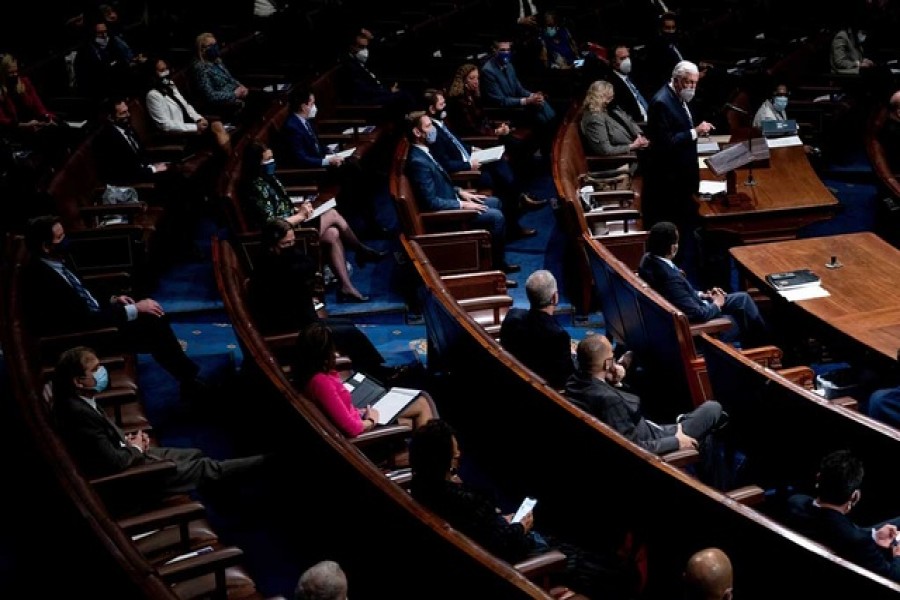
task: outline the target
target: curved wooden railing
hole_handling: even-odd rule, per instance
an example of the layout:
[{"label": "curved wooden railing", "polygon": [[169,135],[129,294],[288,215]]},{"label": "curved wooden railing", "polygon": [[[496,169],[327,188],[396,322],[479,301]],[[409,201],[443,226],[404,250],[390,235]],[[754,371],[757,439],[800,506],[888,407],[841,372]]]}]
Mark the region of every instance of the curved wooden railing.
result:
[{"label": "curved wooden railing", "polygon": [[[329,524],[329,536],[338,560],[353,580],[366,582],[364,587],[373,597],[420,598],[423,589],[440,590],[447,597],[547,598],[545,593],[506,563],[497,559],[416,502],[403,490],[391,481],[312,403],[293,387],[247,311],[243,298],[244,274],[228,241],[217,240],[212,244],[217,284],[244,354],[242,370],[252,372],[261,392],[255,400],[256,409],[270,409],[272,429],[265,435],[288,440],[287,451],[295,468],[289,469],[310,486],[319,480],[319,500],[305,498],[297,527],[312,514]],[[328,544],[327,540],[308,539],[309,544]],[[362,529],[358,522],[364,513],[366,525]],[[386,540],[390,540],[390,552],[386,552]]]},{"label": "curved wooden railing", "polygon": [[573,539],[602,538],[625,527],[649,545],[651,588],[655,579],[664,588],[678,580],[685,558],[701,546],[716,545],[728,552],[741,574],[741,593],[753,598],[771,597],[771,581],[779,581],[779,596],[831,594],[838,589],[850,589],[864,597],[893,597],[900,586],[831,554],[826,549],[758,512],[737,502],[633,444],[601,422],[583,412],[547,386],[509,354],[459,307],[414,241],[404,243],[425,288],[429,352],[441,369],[440,405],[443,415],[460,431],[468,454],[476,454],[479,466],[512,497],[527,495],[538,498],[544,510],[535,525],[539,530],[545,520]]}]

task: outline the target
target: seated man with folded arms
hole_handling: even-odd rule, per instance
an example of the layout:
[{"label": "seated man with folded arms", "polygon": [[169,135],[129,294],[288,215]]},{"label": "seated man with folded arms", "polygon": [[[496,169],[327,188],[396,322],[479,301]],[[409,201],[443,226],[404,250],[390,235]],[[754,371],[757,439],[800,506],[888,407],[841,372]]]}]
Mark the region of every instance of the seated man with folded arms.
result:
[{"label": "seated man with folded arms", "polygon": [[530,305],[529,309],[513,308],[507,313],[501,326],[500,341],[503,348],[544,379],[554,388],[562,389],[575,368],[572,356],[571,337],[554,316],[559,297],[556,279],[549,270],[537,270],[528,277],[525,284],[526,293]]},{"label": "seated man with folded arms", "polygon": [[665,454],[679,449],[698,448],[708,436],[724,423],[722,406],[716,401],[706,401],[695,410],[680,416],[676,424],[659,425],[644,418],[641,413],[641,400],[638,396],[610,385],[610,379],[615,379],[614,371],[615,363],[612,346],[607,338],[598,334],[589,334],[577,345],[578,370],[568,378],[565,389],[566,396],[576,405],[602,421],[633,442],[655,454]]},{"label": "seated man with folded arms", "polygon": [[478,214],[469,222],[469,227],[476,229],[485,229],[490,233],[494,267],[508,273],[519,272],[520,266],[507,263],[504,252],[506,232],[506,224],[504,216],[500,209],[501,203],[497,197],[489,197],[464,190],[454,185],[448,173],[437,161],[431,153],[430,146],[434,144],[437,138],[437,129],[429,116],[423,111],[417,111],[408,115],[406,120],[407,134],[410,144],[406,165],[406,173],[415,191],[420,210],[430,212],[435,211],[464,209],[475,210]]},{"label": "seated man with folded arms", "polygon": [[822,459],[817,476],[815,497],[799,493],[788,498],[788,525],[826,546],[839,556],[873,572],[900,583],[900,546],[896,541],[900,517],[871,527],[861,527],[851,520],[849,513],[860,500],[864,469],[862,462],[848,450],[839,450],[829,454]]},{"label": "seated man with folded arms", "polygon": [[675,224],[662,220],[651,227],[646,242],[646,251],[639,264],[639,274],[642,279],[685,315],[691,323],[704,323],[712,319],[724,316],[733,322],[731,328],[719,335],[720,339],[729,343],[740,342],[745,348],[770,343],[772,336],[753,299],[745,292],[728,293],[717,287],[703,292],[695,290],[683,273],[673,262],[679,246],[679,233]]},{"label": "seated man with folded arms", "polygon": [[64,440],[69,451],[85,475],[92,478],[113,475],[131,467],[162,460],[172,460],[175,464],[175,471],[168,474],[159,491],[164,494],[182,493],[243,474],[262,465],[265,459],[262,455],[235,459],[215,460],[207,456],[200,449],[155,447],[150,445],[150,439],[145,431],[125,433],[111,421],[97,404],[95,396],[107,388],[109,381],[108,373],[91,348],[77,347],[63,352],[56,366],[52,383],[53,397],[52,412],[58,432]]}]

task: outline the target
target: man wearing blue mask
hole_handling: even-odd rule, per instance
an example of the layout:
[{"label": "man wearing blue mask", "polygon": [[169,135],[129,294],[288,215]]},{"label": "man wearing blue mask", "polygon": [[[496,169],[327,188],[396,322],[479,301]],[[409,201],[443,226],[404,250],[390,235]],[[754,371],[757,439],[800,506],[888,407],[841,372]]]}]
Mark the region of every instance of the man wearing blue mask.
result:
[{"label": "man wearing blue mask", "polygon": [[151,353],[158,363],[181,383],[183,395],[195,396],[209,392],[208,385],[198,378],[199,366],[187,356],[171,328],[162,306],[151,298],[136,300],[125,294],[102,296],[87,287],[69,261],[66,233],[59,219],[53,216],[40,216],[29,221],[25,234],[25,243],[31,256],[23,274],[23,287],[26,324],[30,332],[36,335],[53,335],[109,327],[118,327],[121,343],[130,351]]},{"label": "man wearing blue mask", "polygon": [[414,190],[420,210],[429,212],[464,209],[473,210],[479,213],[469,222],[472,229],[484,229],[490,232],[494,268],[502,270],[506,273],[518,272],[520,267],[506,262],[504,249],[506,233],[506,225],[504,216],[500,209],[501,203],[499,199],[478,194],[454,186],[449,174],[437,161],[428,148],[436,142],[438,134],[437,127],[425,111],[417,111],[408,116],[406,122],[406,132],[410,145],[406,163],[406,173]]},{"label": "man wearing blue mask", "polygon": [[[222,460],[210,459],[200,449],[186,448],[167,448],[153,446],[146,431],[140,430],[125,432],[114,424],[104,412],[96,397],[108,387],[109,375],[92,349],[84,347],[76,347],[63,352],[54,370],[52,386],[53,399],[52,410],[57,428],[69,451],[85,475],[92,478],[113,475],[133,466],[169,459],[175,463],[175,469],[163,475],[158,492],[163,495],[188,492],[198,487],[223,480],[261,466],[265,458],[261,456]],[[135,506],[146,499],[136,497]]]},{"label": "man wearing blue mask", "polygon": [[537,138],[541,146],[541,150],[548,157],[555,129],[556,113],[541,91],[532,92],[525,88],[520,81],[512,62],[512,41],[500,39],[494,42],[494,55],[484,63],[481,71],[482,77],[481,90],[489,105],[504,108],[524,107],[525,111],[520,124],[534,127]]}]

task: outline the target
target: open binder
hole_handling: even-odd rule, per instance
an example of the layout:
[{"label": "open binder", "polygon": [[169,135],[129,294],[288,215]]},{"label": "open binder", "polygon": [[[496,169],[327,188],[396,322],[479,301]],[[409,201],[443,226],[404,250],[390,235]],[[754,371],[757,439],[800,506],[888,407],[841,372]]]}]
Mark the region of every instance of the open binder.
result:
[{"label": "open binder", "polygon": [[360,372],[355,372],[343,382],[344,387],[350,392],[353,405],[360,410],[370,406],[378,411],[378,424],[384,425],[393,421],[397,415],[413,402],[421,394],[421,390],[406,388],[394,387],[387,389],[377,380]]}]

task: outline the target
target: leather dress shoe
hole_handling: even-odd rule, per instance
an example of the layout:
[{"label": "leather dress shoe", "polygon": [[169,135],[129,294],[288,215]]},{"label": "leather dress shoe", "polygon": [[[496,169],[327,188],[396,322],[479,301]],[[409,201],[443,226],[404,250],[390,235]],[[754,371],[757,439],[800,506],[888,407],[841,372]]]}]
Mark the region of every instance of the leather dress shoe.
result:
[{"label": "leather dress shoe", "polygon": [[515,240],[534,236],[537,234],[537,230],[533,228],[525,228],[520,226],[512,230],[508,235],[508,239]]},{"label": "leather dress shoe", "polygon": [[500,270],[507,274],[516,273],[521,271],[521,265],[512,264],[505,262],[500,266]]},{"label": "leather dress shoe", "polygon": [[539,209],[543,207],[548,203],[548,199],[540,199],[540,200],[532,198],[524,193],[520,195],[519,205],[521,209],[526,210],[535,210]]}]

